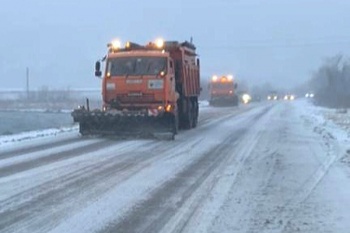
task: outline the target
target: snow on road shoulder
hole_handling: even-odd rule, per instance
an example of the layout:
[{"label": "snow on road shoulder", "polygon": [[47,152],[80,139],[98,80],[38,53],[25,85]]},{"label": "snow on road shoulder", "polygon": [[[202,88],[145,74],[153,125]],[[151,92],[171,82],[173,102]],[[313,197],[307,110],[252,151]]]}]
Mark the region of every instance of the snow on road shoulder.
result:
[{"label": "snow on road shoulder", "polygon": [[298,105],[299,114],[304,120],[306,124],[312,127],[314,132],[323,136],[324,141],[327,146],[337,147],[337,149],[339,156],[339,160],[344,163],[350,165],[350,114],[345,112],[339,111],[338,110],[315,106],[311,103],[305,100],[301,100],[295,103]]},{"label": "snow on road shoulder", "polygon": [[350,114],[344,114],[337,111],[333,109],[329,109],[312,105],[312,103],[302,100],[297,103],[299,107],[298,109],[300,112],[301,117],[305,119],[308,123],[313,125],[318,128],[313,130],[317,130],[326,131],[330,134],[328,135],[339,141],[348,141],[350,138]]},{"label": "snow on road shoulder", "polygon": [[77,126],[73,126],[71,127],[53,128],[51,129],[39,130],[27,132],[19,133],[20,134],[8,135],[0,136],[0,148],[4,147],[5,146],[9,146],[14,144],[18,147],[18,142],[22,142],[31,144],[35,139],[40,139],[44,138],[51,139],[58,136],[68,136],[66,135],[73,132],[77,132],[78,128]]}]

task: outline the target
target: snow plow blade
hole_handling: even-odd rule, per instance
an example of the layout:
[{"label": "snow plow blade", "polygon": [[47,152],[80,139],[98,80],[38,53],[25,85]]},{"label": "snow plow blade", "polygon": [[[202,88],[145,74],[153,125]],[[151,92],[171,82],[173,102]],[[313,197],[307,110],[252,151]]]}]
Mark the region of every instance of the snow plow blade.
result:
[{"label": "snow plow blade", "polygon": [[143,138],[154,137],[163,139],[174,140],[176,132],[175,123],[173,115],[166,112],[157,116],[150,116],[143,112],[130,112],[124,113],[119,111],[113,112],[106,112],[98,110],[90,111],[83,109],[76,109],[71,114],[75,122],[79,122],[79,131],[81,135],[111,135],[121,137],[141,137]]}]

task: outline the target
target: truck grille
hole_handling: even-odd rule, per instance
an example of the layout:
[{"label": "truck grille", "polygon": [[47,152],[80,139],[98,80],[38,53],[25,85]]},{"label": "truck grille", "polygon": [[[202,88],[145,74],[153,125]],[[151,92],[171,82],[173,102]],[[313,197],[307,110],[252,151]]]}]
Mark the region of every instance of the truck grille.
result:
[{"label": "truck grille", "polygon": [[155,98],[153,94],[148,94],[136,95],[130,94],[132,95],[127,94],[125,95],[118,95],[116,98],[118,102],[123,103],[141,103],[154,102]]}]

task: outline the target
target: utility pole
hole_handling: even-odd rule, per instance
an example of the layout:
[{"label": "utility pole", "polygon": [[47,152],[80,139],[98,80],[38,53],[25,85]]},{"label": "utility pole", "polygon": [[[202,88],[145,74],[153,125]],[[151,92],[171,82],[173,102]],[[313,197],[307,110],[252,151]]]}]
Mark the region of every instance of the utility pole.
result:
[{"label": "utility pole", "polygon": [[27,66],[26,71],[26,90],[27,100],[29,100],[29,69]]}]

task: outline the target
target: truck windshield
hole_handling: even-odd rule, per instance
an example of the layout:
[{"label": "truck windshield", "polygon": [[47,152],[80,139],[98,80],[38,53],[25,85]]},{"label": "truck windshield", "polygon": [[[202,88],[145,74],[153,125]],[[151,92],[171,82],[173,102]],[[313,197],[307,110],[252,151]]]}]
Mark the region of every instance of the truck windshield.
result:
[{"label": "truck windshield", "polygon": [[130,75],[157,75],[162,71],[166,72],[167,63],[167,59],[163,57],[122,57],[120,58],[113,58],[108,61],[107,67],[107,71],[111,76]]}]

